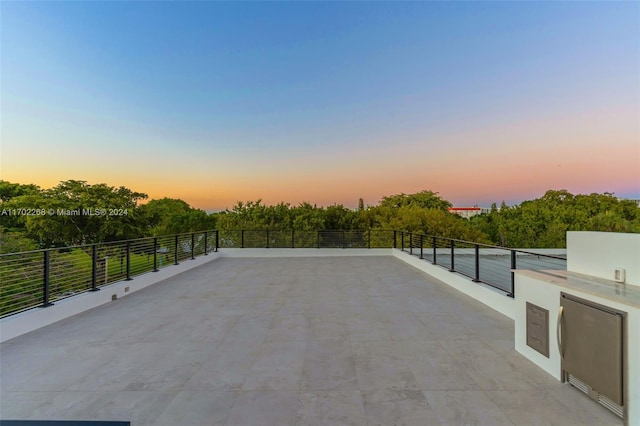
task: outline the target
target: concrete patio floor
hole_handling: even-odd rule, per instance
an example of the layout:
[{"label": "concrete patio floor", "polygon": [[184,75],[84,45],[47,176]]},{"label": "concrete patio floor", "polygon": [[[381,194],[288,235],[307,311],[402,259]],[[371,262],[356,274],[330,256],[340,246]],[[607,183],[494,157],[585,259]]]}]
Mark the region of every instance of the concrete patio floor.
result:
[{"label": "concrete patio floor", "polygon": [[513,321],[390,256],[372,257],[262,258],[222,258],[123,298],[0,345],[0,419],[95,420],[126,420],[138,425],[236,425],[240,426],[329,425],[560,425],[619,425],[623,422],[567,384],[561,384],[514,351]]}]

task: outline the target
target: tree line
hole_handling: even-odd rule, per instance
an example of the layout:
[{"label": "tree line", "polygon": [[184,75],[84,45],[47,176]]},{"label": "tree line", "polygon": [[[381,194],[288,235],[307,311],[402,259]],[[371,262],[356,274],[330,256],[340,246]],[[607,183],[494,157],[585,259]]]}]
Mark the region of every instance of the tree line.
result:
[{"label": "tree line", "polygon": [[565,190],[549,190],[540,198],[523,202],[515,206],[508,206],[503,202],[499,209],[494,203],[489,213],[471,218],[470,223],[477,229],[487,235],[494,244],[509,247],[536,248],[566,248],[566,231],[592,231],[640,233],[640,208],[635,201],[619,199],[611,193],[573,194]]},{"label": "tree line", "polygon": [[433,191],[425,190],[416,193],[385,196],[378,204],[365,206],[361,198],[355,211],[339,204],[322,207],[307,203],[266,205],[260,200],[236,203],[231,209],[211,214],[191,206],[183,200],[168,198],[149,200],[147,194],[120,187],[113,187],[103,183],[91,185],[84,181],[69,180],[47,190],[37,186],[0,181],[0,253],[23,251],[40,248],[68,246],[214,229],[225,231],[243,229],[270,229],[310,231],[332,229],[351,230],[394,229],[509,247],[530,247],[549,248],[565,247],[565,232],[571,230],[640,232],[640,209],[633,201],[621,200],[611,194],[574,195],[564,190],[547,192],[543,197],[512,206],[494,204],[489,213],[466,219],[447,211],[453,205]]}]

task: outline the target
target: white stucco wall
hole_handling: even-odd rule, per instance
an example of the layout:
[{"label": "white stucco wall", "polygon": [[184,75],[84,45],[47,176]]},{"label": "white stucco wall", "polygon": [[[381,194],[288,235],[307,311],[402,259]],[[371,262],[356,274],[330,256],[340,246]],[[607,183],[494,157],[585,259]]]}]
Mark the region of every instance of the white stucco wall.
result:
[{"label": "white stucco wall", "polygon": [[463,293],[477,300],[508,317],[514,320],[515,312],[515,304],[514,299],[508,296],[503,292],[486,285],[479,283],[474,283],[471,279],[459,274],[453,273],[440,266],[434,265],[427,261],[418,258],[400,250],[394,248],[393,255],[407,263]]},{"label": "white stucco wall", "polygon": [[[557,334],[556,330],[557,316],[559,310],[561,289],[556,285],[520,275],[516,271],[515,280],[515,349],[557,379],[561,380],[561,362],[557,342]],[[549,359],[530,347],[526,343],[526,301],[549,311]]]},{"label": "white stucco wall", "polygon": [[573,232],[567,232],[567,270],[573,272],[589,275],[609,280],[614,280],[614,269],[623,268],[626,272],[626,284],[640,285],[640,234],[605,232]]}]

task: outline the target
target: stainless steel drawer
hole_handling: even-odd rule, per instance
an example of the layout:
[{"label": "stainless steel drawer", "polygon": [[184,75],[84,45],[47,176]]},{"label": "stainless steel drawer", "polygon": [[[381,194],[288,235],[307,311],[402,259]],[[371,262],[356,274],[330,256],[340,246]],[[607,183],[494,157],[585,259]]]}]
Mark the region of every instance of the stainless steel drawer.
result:
[{"label": "stainless steel drawer", "polygon": [[533,338],[544,341],[544,340],[548,340],[548,328],[542,323],[528,323],[527,326],[527,335]]},{"label": "stainless steel drawer", "polygon": [[549,357],[549,324],[548,319],[549,315],[549,311],[533,304],[526,302],[526,329],[527,335],[526,337],[527,345],[547,357]]}]

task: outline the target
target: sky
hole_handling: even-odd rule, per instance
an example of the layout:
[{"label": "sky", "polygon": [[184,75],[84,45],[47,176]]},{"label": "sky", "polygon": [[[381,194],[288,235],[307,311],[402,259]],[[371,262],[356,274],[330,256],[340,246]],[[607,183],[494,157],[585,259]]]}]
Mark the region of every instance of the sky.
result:
[{"label": "sky", "polygon": [[194,207],[211,210],[230,208],[238,201],[262,199],[265,204],[278,203],[357,206],[359,198],[374,206],[385,195],[432,190],[459,207],[505,202],[512,204],[542,196],[548,189],[565,189],[573,193],[612,192],[623,198],[640,198],[640,3],[634,2],[115,2],[107,1],[31,2],[1,1],[0,12],[0,179],[48,188],[69,179],[120,186],[147,193],[151,199],[167,197],[184,199]]}]

